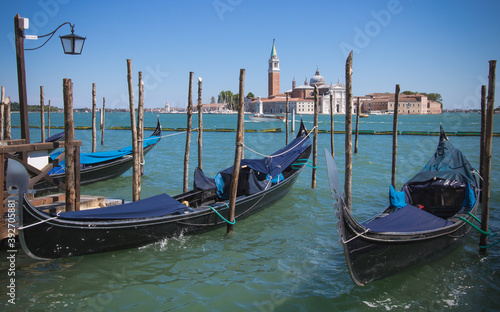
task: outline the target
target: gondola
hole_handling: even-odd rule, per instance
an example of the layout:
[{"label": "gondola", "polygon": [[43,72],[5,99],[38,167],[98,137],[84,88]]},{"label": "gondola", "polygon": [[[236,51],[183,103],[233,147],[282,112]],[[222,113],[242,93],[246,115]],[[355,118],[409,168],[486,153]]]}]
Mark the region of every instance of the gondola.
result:
[{"label": "gondola", "polygon": [[441,128],[439,144],[435,153],[421,171],[403,185],[402,191],[396,192],[391,184],[389,194],[390,206],[380,214],[364,222],[358,222],[347,209],[344,200],[344,195],[341,190],[335,163],[330,154],[325,151],[331,192],[334,198],[334,206],[336,210],[338,232],[351,278],[356,284],[361,286],[374,281],[397,274],[407,269],[436,260],[460,245],[469,231],[478,207],[480,190],[471,166],[461,151],[453,147],[442,128]]},{"label": "gondola", "polygon": [[[20,243],[25,253],[36,259],[48,259],[97,253],[143,246],[165,238],[202,232],[225,225],[229,217],[228,196],[232,171],[232,167],[222,170],[213,178],[207,177],[198,167],[194,172],[194,189],[173,197],[163,194],[138,201],[115,206],[72,212],[65,212],[57,214],[40,211],[32,205],[25,196],[27,185],[24,167],[19,163],[9,159],[7,174],[7,186],[18,188],[22,200],[18,214],[19,226],[18,230]],[[302,123],[299,133],[291,143],[271,155],[261,159],[242,159],[235,208],[235,220],[240,220],[276,202],[288,193],[308,160],[311,150],[311,141]]]},{"label": "gondola", "polygon": [[[120,176],[132,167],[133,163],[132,150],[132,145],[119,150],[90,153],[80,153],[80,184],[84,185]],[[143,146],[145,155],[161,140],[161,125],[158,118],[156,130],[148,137],[144,141]],[[63,160],[48,173],[55,183],[64,183],[65,173],[65,166]],[[41,194],[58,190],[58,186],[42,179],[33,186],[38,194]],[[62,152],[57,152],[50,155],[50,157],[53,161]]]}]

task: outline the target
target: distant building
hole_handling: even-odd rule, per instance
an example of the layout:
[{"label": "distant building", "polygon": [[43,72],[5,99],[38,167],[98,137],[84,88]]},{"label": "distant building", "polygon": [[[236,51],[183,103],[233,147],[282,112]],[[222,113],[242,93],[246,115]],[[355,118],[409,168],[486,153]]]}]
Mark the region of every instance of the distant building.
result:
[{"label": "distant building", "polygon": [[[442,106],[439,102],[428,100],[427,96],[418,93],[412,95],[400,94],[399,97],[398,114],[442,114]],[[362,113],[370,114],[381,113],[393,113],[395,108],[395,93],[372,93],[367,95],[360,97],[360,109]],[[355,105],[358,97],[353,97],[353,105]]]},{"label": "distant building", "polygon": [[282,114],[286,112],[286,97],[288,94],[289,112],[293,110],[298,114],[314,114],[314,86],[318,86],[319,102],[319,114],[330,114],[330,97],[333,101],[334,113],[345,114],[345,102],[346,97],[345,92],[345,86],[341,83],[339,79],[337,84],[325,85],[325,79],[319,74],[319,68],[311,79],[309,84],[306,77],[304,84],[300,86],[296,86],[295,77],[292,82],[292,89],[280,94],[280,68],[274,40],[269,60],[268,75],[268,98],[262,98],[260,97],[250,100],[246,106],[247,111],[252,112],[258,112],[261,105],[262,111],[266,114]]},{"label": "distant building", "polygon": [[[280,67],[275,45],[274,39],[270,57],[268,61],[268,98],[263,98],[259,97],[245,101],[245,109],[249,112],[258,113],[260,105],[264,114],[282,114],[286,112],[286,97],[288,94],[289,112],[293,110],[298,114],[314,114],[314,86],[318,87],[319,114],[330,114],[332,105],[334,114],[346,114],[346,90],[345,85],[341,83],[339,78],[337,83],[326,84],[324,77],[320,75],[319,69],[317,69],[314,76],[308,81],[306,77],[303,85],[297,86],[295,78],[292,81],[292,89],[281,93],[280,90]],[[416,94],[410,95],[400,94],[399,101],[398,114],[442,114],[442,107],[441,103],[429,100],[424,94]],[[358,97],[360,102],[360,111],[365,114],[374,113],[393,113],[395,106],[395,93],[372,93],[367,95],[353,98],[352,113],[356,113],[356,105]]]}]

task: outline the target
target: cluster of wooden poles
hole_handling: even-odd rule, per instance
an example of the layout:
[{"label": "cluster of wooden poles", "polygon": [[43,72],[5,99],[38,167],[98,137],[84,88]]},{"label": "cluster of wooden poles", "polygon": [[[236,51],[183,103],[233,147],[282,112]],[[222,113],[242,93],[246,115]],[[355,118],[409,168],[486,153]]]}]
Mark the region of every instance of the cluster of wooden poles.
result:
[{"label": "cluster of wooden poles", "polygon": [[[482,86],[481,93],[481,138],[480,175],[482,179],[482,217],[481,227],[484,232],[488,229],[491,171],[491,154],[493,127],[495,77],[496,61],[490,61],[488,93],[486,98],[486,86]],[[137,125],[136,123],[132,73],[132,61],[128,59],[127,64],[129,99],[132,136],[133,161],[133,200],[138,201],[140,197],[144,158],[143,150],[144,128],[144,84],[142,80],[142,72],[139,72],[139,95]],[[70,79],[63,79],[63,87],[66,137],[65,141],[66,159],[66,201],[68,210],[78,209],[79,191],[75,192],[75,186],[72,182],[79,184],[79,173],[74,171],[79,160],[79,154],[75,153],[74,124],[72,104],[72,83]],[[234,162],[229,203],[230,212],[227,229],[228,233],[233,231],[235,201],[241,161],[244,155],[244,91],[245,69],[240,69],[238,119]],[[188,192],[189,161],[192,126],[193,98],[193,79],[194,73],[190,71],[189,78],[188,105],[187,110],[187,130],[184,160],[183,191]],[[346,85],[346,111],[345,134],[352,134],[352,72],[353,53],[352,50],[346,61],[345,71]],[[346,205],[351,211],[352,167],[352,135],[345,135],[345,177],[344,188]],[[314,94],[314,112],[312,178],[311,188],[316,189],[317,151],[318,117],[318,89],[315,85]],[[203,124],[202,111],[202,79],[198,77],[198,167],[202,169]],[[6,118],[10,113],[9,98],[4,99],[4,87],[2,87],[0,113],[0,118],[4,131],[0,132],[1,139],[10,139],[10,118]],[[391,183],[395,188],[396,180],[397,142],[398,110],[394,109],[392,171]],[[92,152],[96,152],[96,124],[95,120],[96,106],[96,96],[95,83],[92,87]],[[42,85],[40,90],[42,142],[45,142],[44,119],[44,94]],[[331,96],[330,100],[331,122],[331,152],[334,157],[334,138],[333,101]],[[358,152],[359,98],[358,97],[357,106],[357,117],[354,154]],[[103,98],[103,108],[101,112],[101,144],[103,144],[104,132],[104,122],[105,98]],[[286,98],[286,145],[289,141],[288,120],[289,110],[287,93]],[[399,101],[400,86],[396,84],[395,97],[395,107],[398,107]],[[481,233],[480,246],[486,246],[488,237]],[[49,117],[49,130],[48,134],[50,137],[50,114]],[[487,249],[480,249],[483,254]]]}]

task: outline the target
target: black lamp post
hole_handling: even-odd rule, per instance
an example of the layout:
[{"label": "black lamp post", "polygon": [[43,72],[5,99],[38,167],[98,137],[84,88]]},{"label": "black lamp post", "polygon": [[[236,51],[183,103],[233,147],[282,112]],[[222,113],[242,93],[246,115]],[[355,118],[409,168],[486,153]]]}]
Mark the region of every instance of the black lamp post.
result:
[{"label": "black lamp post", "polygon": [[63,49],[65,54],[76,55],[80,55],[86,38],[74,34],[74,26],[68,22],[59,25],[55,30],[48,34],[41,36],[24,36],[24,30],[29,28],[29,20],[26,18],[21,18],[19,14],[17,14],[14,19],[15,37],[18,82],[20,110],[21,126],[21,139],[25,139],[25,143],[30,143],[29,132],[28,110],[26,84],[26,80],[24,54],[24,39],[36,39],[45,37],[49,37],[43,44],[38,47],[25,50],[35,50],[44,46],[52,37],[58,29],[67,24],[70,25],[72,33],[70,35],[60,36]]}]

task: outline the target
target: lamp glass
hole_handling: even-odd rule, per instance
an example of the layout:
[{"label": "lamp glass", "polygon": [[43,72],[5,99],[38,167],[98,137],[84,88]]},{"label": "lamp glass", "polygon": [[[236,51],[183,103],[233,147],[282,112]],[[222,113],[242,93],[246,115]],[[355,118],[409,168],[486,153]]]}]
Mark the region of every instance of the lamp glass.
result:
[{"label": "lamp glass", "polygon": [[84,43],[86,38],[73,34],[69,34],[71,35],[60,36],[61,41],[63,48],[65,54],[76,55],[80,55],[83,49]]}]

